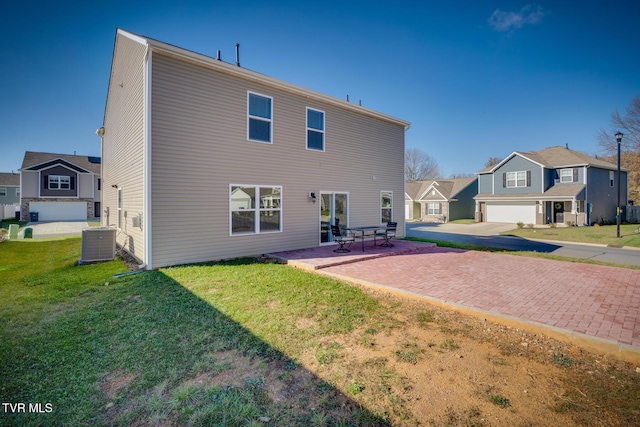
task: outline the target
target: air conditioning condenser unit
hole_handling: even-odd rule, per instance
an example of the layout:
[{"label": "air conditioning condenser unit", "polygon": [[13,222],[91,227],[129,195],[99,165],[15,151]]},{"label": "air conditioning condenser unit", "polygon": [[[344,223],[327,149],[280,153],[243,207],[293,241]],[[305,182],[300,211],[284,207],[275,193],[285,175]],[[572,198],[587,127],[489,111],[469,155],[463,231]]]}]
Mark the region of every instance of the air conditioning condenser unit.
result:
[{"label": "air conditioning condenser unit", "polygon": [[116,239],[116,229],[111,227],[103,226],[86,228],[82,230],[82,235],[81,256],[80,263],[85,263],[111,260],[115,259]]}]

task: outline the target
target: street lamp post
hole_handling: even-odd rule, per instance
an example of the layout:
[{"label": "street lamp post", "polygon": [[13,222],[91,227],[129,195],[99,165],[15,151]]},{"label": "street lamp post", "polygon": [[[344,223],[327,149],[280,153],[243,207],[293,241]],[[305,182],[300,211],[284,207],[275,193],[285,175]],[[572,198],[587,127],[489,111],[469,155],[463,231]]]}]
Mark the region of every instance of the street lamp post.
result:
[{"label": "street lamp post", "polygon": [[620,238],[621,210],[620,203],[621,195],[621,168],[620,164],[621,162],[621,142],[623,135],[621,132],[616,132],[615,136],[617,143],[617,205],[617,212],[616,216],[617,230],[617,238]]}]

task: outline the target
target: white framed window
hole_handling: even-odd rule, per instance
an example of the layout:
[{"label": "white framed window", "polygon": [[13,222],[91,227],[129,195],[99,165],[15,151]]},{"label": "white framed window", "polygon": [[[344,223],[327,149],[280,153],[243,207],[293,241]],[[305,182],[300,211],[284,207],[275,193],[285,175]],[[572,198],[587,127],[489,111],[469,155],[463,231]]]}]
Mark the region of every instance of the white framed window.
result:
[{"label": "white framed window", "polygon": [[609,175],[610,187],[614,187],[614,171],[610,171]]},{"label": "white framed window", "polygon": [[20,188],[16,188],[15,191],[16,189],[16,196],[19,197],[20,197]]},{"label": "white framed window", "polygon": [[272,143],[272,117],[273,101],[272,97],[251,92],[247,92],[247,139],[253,141],[268,143]]},{"label": "white framed window", "polygon": [[440,215],[442,212],[441,203],[439,202],[429,202],[427,206],[427,214],[430,215]]},{"label": "white framed window", "polygon": [[122,188],[118,188],[117,191],[117,228],[120,229],[122,228],[123,205],[122,192]]},{"label": "white framed window", "polygon": [[392,191],[381,191],[380,203],[381,209],[381,224],[383,224],[393,220],[392,209]]},{"label": "white framed window", "polygon": [[48,175],[48,189],[67,190],[71,188],[71,178],[68,176],[52,175]]},{"label": "white framed window", "polygon": [[527,187],[527,175],[526,171],[520,171],[516,172],[506,172],[506,188]]},{"label": "white framed window", "polygon": [[282,212],[281,208],[282,198],[282,186],[239,185],[230,184],[230,235],[258,234],[278,232],[282,232]]},{"label": "white framed window", "polygon": [[307,107],[306,110],[307,122],[306,126],[307,132],[307,142],[306,147],[310,150],[325,151],[324,143],[325,125],[325,114],[323,111],[317,110]]},{"label": "white framed window", "polygon": [[561,169],[560,174],[560,182],[565,183],[575,182],[574,181],[574,170],[572,169]]},{"label": "white framed window", "polygon": [[0,187],[0,196],[6,196],[7,194],[7,188],[3,187]]}]

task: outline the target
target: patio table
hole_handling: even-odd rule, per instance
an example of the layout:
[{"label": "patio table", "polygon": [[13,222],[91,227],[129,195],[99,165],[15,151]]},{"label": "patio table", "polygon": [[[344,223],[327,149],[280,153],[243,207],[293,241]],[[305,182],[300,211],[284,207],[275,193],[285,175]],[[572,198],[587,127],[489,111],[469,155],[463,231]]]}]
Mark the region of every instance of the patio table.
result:
[{"label": "patio table", "polygon": [[379,225],[375,226],[367,226],[347,227],[344,229],[354,234],[354,237],[358,238],[359,237],[361,238],[362,252],[364,252],[364,241],[365,237],[370,236],[374,236],[374,244],[375,242],[375,237],[378,230],[386,230],[386,225]]}]

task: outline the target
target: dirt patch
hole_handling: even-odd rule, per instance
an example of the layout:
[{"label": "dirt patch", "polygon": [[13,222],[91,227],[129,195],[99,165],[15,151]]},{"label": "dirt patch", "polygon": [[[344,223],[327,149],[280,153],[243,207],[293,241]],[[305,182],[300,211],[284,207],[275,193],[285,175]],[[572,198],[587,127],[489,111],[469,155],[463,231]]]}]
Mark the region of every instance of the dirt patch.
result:
[{"label": "dirt patch", "polygon": [[100,391],[104,393],[107,399],[111,400],[117,397],[120,392],[125,390],[137,376],[135,375],[118,371],[106,373],[100,383]]}]

